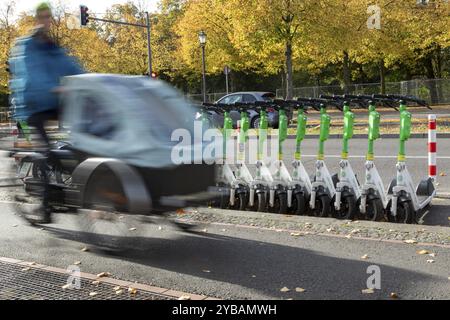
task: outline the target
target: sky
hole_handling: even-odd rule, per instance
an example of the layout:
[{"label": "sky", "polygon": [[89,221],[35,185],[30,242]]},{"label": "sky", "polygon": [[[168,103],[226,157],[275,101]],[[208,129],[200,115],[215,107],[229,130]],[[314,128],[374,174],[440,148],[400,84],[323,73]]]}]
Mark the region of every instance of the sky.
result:
[{"label": "sky", "polygon": [[[81,4],[85,5],[89,8],[89,12],[94,13],[105,13],[107,8],[112,6],[114,4],[122,4],[128,1],[124,0],[64,0],[60,0],[64,3],[74,12],[78,11]],[[43,2],[43,0],[12,0],[16,3],[15,17],[19,14],[24,11],[33,11],[37,4]],[[142,2],[147,4],[148,11],[153,12],[157,10],[157,6],[158,0],[141,0]],[[11,0],[0,0],[0,11],[4,8],[6,4],[11,2]],[[54,2],[55,4],[58,0],[49,0],[50,3]]]}]

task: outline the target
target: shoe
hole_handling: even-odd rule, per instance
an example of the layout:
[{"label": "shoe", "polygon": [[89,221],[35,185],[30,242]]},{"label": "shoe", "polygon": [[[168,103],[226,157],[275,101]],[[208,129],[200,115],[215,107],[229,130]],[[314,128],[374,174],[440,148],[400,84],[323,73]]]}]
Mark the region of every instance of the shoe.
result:
[{"label": "shoe", "polygon": [[49,208],[40,207],[36,209],[30,214],[23,214],[22,217],[28,222],[32,225],[49,224],[53,223],[52,222],[51,215],[51,209]]}]

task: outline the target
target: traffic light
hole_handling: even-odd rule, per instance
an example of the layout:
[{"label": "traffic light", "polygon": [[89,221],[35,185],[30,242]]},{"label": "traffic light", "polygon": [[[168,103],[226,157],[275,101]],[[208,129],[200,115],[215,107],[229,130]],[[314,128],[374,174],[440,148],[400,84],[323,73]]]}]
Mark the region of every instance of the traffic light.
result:
[{"label": "traffic light", "polygon": [[89,21],[88,7],[83,5],[80,5],[80,14],[81,26],[86,26]]}]

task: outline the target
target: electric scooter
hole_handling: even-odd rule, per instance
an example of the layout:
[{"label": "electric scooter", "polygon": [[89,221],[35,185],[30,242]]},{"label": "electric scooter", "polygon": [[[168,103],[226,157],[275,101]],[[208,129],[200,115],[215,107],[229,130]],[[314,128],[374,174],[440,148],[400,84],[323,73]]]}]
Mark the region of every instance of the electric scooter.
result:
[{"label": "electric scooter", "polygon": [[[272,103],[262,102],[255,102],[251,108],[257,110],[260,115],[260,121],[257,133],[257,153],[256,172],[252,186],[250,188],[249,206],[254,210],[261,212],[268,211],[272,213],[287,214],[287,192],[285,188],[284,183],[280,180],[275,181],[269,168],[263,160],[264,152],[266,145],[268,133],[268,118],[266,109],[269,107],[278,107]],[[285,133],[280,135],[283,141],[287,138],[287,122],[288,120],[286,115],[280,114],[281,119],[280,122],[285,129],[280,130]]]},{"label": "electric scooter", "polygon": [[328,216],[331,210],[331,204],[336,194],[335,184],[331,175],[324,161],[325,143],[329,139],[329,134],[331,119],[327,112],[325,104],[321,103],[320,106],[320,127],[319,150],[315,168],[315,174],[314,181],[312,184],[312,188],[310,200],[310,207],[312,210],[314,215],[320,217],[324,217]]},{"label": "electric scooter", "polygon": [[335,206],[335,216],[339,219],[353,219],[358,212],[357,203],[360,199],[361,195],[359,183],[348,159],[348,150],[349,140],[353,138],[354,113],[350,111],[350,105],[346,100],[343,104],[344,119],[343,134],[343,142],[341,160],[339,164],[340,169],[339,176],[339,181],[336,186],[336,196],[334,204]]},{"label": "electric scooter", "polygon": [[[380,122],[380,115],[376,110],[375,102],[371,100],[369,104],[368,141],[368,148],[365,166],[365,182],[361,187],[361,199],[359,209],[361,214],[366,217],[367,220],[376,221],[382,220],[384,218],[385,212],[390,204],[390,194],[385,190],[383,182],[375,164],[374,159],[374,143],[380,136],[379,130]],[[389,188],[390,191],[396,183],[394,179]]]},{"label": "electric scooter", "polygon": [[218,191],[221,195],[220,202],[220,209],[226,209],[245,210],[247,203],[248,188],[245,183],[243,183],[237,179],[229,163],[227,163],[227,145],[229,140],[230,140],[233,129],[233,121],[228,112],[233,108],[227,105],[204,103],[202,108],[205,110],[212,110],[219,114],[223,114],[223,131],[222,135],[223,139],[223,146],[222,159],[223,163],[218,167],[217,174],[217,183]]},{"label": "electric scooter", "polygon": [[[291,174],[287,168],[283,161],[283,144],[285,140],[280,138],[280,155],[279,159],[276,163],[276,171],[274,174],[275,179],[282,180],[287,190],[287,205],[291,214],[300,215],[306,214],[307,210],[307,203],[311,194],[312,188],[311,180],[301,161],[301,144],[306,134],[306,128],[307,118],[305,114],[307,107],[303,103],[296,101],[288,101],[276,100],[273,102],[280,106],[280,115],[284,115],[284,109],[294,109],[297,113],[297,123],[296,142],[294,158],[292,165],[293,169]],[[285,128],[280,117],[279,131],[280,130],[280,137],[284,134],[281,130],[287,131],[287,127]]]},{"label": "electric scooter", "polygon": [[[400,140],[398,158],[398,162],[396,166],[397,172],[397,177],[396,186],[393,187],[393,193],[391,206],[388,212],[388,220],[392,222],[407,223],[417,222],[418,215],[429,208],[436,193],[433,179],[430,177],[422,180],[417,187],[414,187],[413,181],[407,168],[406,161],[406,154],[405,149],[407,140],[410,138],[411,130],[411,113],[407,111],[406,101],[400,100]],[[400,97],[393,97],[394,99]]]}]

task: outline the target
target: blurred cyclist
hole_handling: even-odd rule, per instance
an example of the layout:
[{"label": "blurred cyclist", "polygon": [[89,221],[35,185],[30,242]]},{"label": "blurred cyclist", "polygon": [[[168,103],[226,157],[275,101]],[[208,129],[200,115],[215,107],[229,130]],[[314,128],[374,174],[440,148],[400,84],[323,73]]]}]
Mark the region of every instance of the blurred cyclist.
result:
[{"label": "blurred cyclist", "polygon": [[[30,35],[17,39],[11,54],[10,62],[11,76],[10,87],[15,104],[14,116],[17,121],[25,121],[31,126],[35,127],[48,149],[49,139],[45,129],[46,122],[50,120],[59,120],[59,112],[58,108],[59,102],[58,93],[62,92],[60,85],[60,79],[65,76],[83,73],[82,69],[74,59],[66,54],[65,50],[60,47],[51,39],[50,32],[53,18],[50,5],[44,2],[37,6],[35,15],[36,27]],[[42,211],[43,215],[40,223],[50,223],[50,209],[48,205],[48,187],[46,183]]]}]

